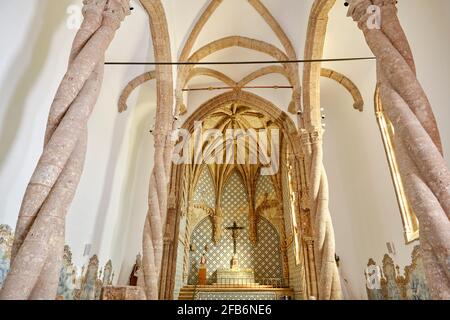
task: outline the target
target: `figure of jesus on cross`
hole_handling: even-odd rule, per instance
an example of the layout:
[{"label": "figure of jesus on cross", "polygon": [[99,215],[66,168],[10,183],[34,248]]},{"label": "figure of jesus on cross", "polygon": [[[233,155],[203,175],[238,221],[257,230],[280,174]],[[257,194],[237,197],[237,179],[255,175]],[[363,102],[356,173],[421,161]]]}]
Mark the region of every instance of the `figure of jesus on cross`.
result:
[{"label": "figure of jesus on cross", "polygon": [[243,227],[238,226],[237,222],[235,221],[231,227],[227,227],[226,229],[231,231],[232,232],[233,246],[233,256],[231,262],[231,269],[233,270],[235,269],[239,269],[239,264],[237,256],[237,241],[239,237],[239,231],[246,229]]}]

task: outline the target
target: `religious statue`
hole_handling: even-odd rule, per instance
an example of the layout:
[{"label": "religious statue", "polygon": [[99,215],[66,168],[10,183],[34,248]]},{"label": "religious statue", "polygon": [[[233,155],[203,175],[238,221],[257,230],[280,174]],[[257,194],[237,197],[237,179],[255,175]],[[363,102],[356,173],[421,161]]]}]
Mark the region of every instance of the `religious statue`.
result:
[{"label": "religious statue", "polygon": [[218,244],[220,242],[222,235],[222,228],[223,216],[221,211],[220,208],[216,208],[216,210],[210,210],[209,212],[209,216],[211,220],[213,228],[213,240],[214,244]]},{"label": "religious statue", "polygon": [[206,252],[201,256],[200,261],[199,271],[198,278],[198,285],[206,285],[207,279],[207,265],[206,267],[207,261]]},{"label": "religious statue", "polygon": [[201,265],[206,266],[207,262],[207,258],[206,254],[207,254],[209,250],[209,246],[207,245],[205,245],[204,250],[204,252],[201,258],[200,263]]},{"label": "religious statue", "polygon": [[129,285],[132,286],[136,286],[138,285],[138,281],[141,271],[142,273],[141,267],[142,269],[142,258],[141,254],[138,254],[136,258],[136,261],[129,278]]},{"label": "religious statue", "polygon": [[205,266],[207,262],[206,256],[207,255],[203,254],[200,261],[200,266]]}]

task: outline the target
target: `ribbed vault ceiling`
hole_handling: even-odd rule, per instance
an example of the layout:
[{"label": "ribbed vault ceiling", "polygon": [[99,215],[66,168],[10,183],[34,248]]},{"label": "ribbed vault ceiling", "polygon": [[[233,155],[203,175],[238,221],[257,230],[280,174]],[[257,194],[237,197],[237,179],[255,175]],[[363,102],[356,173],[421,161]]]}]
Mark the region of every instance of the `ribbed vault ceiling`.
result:
[{"label": "ribbed vault ceiling", "polygon": [[[312,0],[300,1],[254,0],[209,0],[173,1],[165,0],[164,4],[168,13],[174,59],[180,60],[187,59],[195,60],[196,53],[203,52],[200,57],[200,61],[245,61],[294,59],[302,56],[305,36],[305,32]],[[229,86],[231,82],[211,75],[215,70],[226,76],[227,80],[231,80],[237,83],[249,75],[269,65],[215,65],[207,67],[213,71],[212,73],[191,77],[186,85],[179,84],[178,89],[196,88],[214,86]],[[262,77],[256,77],[246,84],[252,86],[271,85],[286,86],[292,84],[296,87],[300,85],[299,77],[300,73],[298,67],[294,65],[282,66],[276,64],[272,66],[285,67],[290,81],[278,73],[263,74]],[[294,90],[250,89],[248,90],[273,102],[286,112],[293,100],[292,95]],[[192,112],[197,106],[210,98],[224,92],[205,93],[200,91],[190,93],[184,96],[184,102],[188,107],[188,112]],[[239,37],[253,41],[259,42],[258,45],[241,41],[230,46],[225,43],[216,43],[221,39],[225,39],[231,37]],[[207,48],[210,44],[215,42],[214,46]],[[291,111],[295,112],[295,107],[291,106]]]}]

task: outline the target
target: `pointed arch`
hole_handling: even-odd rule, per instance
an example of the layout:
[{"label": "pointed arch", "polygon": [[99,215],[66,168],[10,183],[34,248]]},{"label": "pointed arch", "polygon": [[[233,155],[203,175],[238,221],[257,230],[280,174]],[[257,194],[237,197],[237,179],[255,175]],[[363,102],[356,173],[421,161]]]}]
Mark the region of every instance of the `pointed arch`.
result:
[{"label": "pointed arch", "polygon": [[[264,53],[272,57],[278,61],[288,60],[286,54],[276,47],[266,42],[250,38],[239,36],[230,36],[228,37],[222,38],[212,42],[204,46],[191,55],[187,62],[193,63],[198,62],[210,55],[218,51],[233,47],[239,47]],[[177,103],[179,106],[182,102],[182,88],[186,85],[189,75],[194,67],[191,65],[184,65],[179,68],[177,91]],[[282,66],[286,71],[289,81],[294,88],[294,90],[299,87],[295,77],[298,77],[298,73],[291,63]]]},{"label": "pointed arch", "polygon": [[231,87],[235,87],[237,85],[235,81],[230,78],[226,75],[219,71],[212,69],[208,68],[204,68],[196,67],[198,68],[193,68],[186,79],[186,83],[182,86],[184,87],[194,78],[200,76],[205,76],[217,79],[218,80]]},{"label": "pointed arch", "polygon": [[[197,119],[202,119],[214,110],[221,106],[231,103],[245,104],[250,105],[258,109],[258,111],[270,118],[273,118],[286,137],[298,136],[298,132],[295,124],[287,114],[278,108],[272,103],[265,99],[255,94],[244,91],[236,92],[232,91],[217,96],[202,104],[185,122],[183,128],[192,131],[194,127],[194,121]],[[292,143],[293,150],[298,150],[300,146]]]},{"label": "pointed arch", "polygon": [[127,103],[127,101],[132,92],[138,87],[142,84],[155,79],[155,71],[149,71],[151,72],[146,72],[138,76],[129,82],[125,88],[123,90],[118,103],[118,109],[119,113],[125,112],[128,108]]},{"label": "pointed arch", "polygon": [[328,78],[333,80],[342,86],[351,94],[354,101],[354,106],[353,104],[354,109],[359,110],[357,111],[363,112],[364,108],[364,101],[362,95],[360,91],[354,82],[344,75],[336,71],[322,67],[321,72],[321,76]]},{"label": "pointed arch", "polygon": [[244,78],[238,83],[238,87],[243,87],[255,80],[266,75],[273,74],[279,74],[283,76],[289,81],[289,76],[285,68],[281,67],[282,66],[272,65],[274,66],[269,66],[259,69],[252,73],[248,75]]},{"label": "pointed arch", "polygon": [[[208,188],[213,188],[215,191],[216,187],[214,176],[210,166],[204,164],[200,166],[199,173],[197,177],[192,177],[191,183],[193,191],[189,199],[193,199],[198,196],[205,200],[204,195],[198,194],[199,190],[200,184],[206,177],[207,181]],[[202,203],[197,204],[207,205],[209,208],[214,209],[216,200],[215,196],[217,192],[213,193],[214,197],[209,201],[205,201]]]},{"label": "pointed arch", "polygon": [[[308,24],[307,37],[305,45],[304,59],[322,59],[324,48],[326,32],[328,24],[328,15],[337,0],[315,0],[311,10]],[[317,127],[321,128],[320,94],[321,63],[305,63],[303,73],[303,90],[304,118],[306,129],[311,129]]]},{"label": "pointed arch", "polygon": [[266,42],[242,36],[235,36],[226,37],[213,41],[199,49],[191,55],[188,61],[191,62],[198,62],[202,60],[208,56],[216,52],[227,48],[234,47],[239,47],[261,52],[266,54],[278,60],[288,60],[287,55],[275,46]]}]

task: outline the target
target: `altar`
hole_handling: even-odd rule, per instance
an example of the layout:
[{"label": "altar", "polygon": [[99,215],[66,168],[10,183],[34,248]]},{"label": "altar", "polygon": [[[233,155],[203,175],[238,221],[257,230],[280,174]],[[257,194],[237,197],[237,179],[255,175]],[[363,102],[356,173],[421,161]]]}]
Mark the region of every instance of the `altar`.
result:
[{"label": "altar", "polygon": [[231,231],[231,238],[233,241],[233,245],[228,267],[226,267],[226,260],[221,260],[221,264],[214,264],[215,268],[211,269],[211,265],[208,259],[209,247],[206,247],[200,259],[197,260],[198,266],[196,269],[197,274],[195,280],[181,288],[177,298],[180,300],[247,300],[251,301],[256,300],[285,300],[294,298],[294,291],[290,288],[288,283],[279,278],[270,278],[262,276],[260,272],[255,272],[255,269],[249,268],[247,263],[242,263],[241,256],[246,253],[243,249],[240,253],[238,249],[239,232],[245,228],[238,225],[236,221],[232,225],[225,229]]},{"label": "altar", "polygon": [[255,284],[255,277],[253,269],[217,269],[217,285],[251,285]]}]

